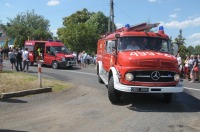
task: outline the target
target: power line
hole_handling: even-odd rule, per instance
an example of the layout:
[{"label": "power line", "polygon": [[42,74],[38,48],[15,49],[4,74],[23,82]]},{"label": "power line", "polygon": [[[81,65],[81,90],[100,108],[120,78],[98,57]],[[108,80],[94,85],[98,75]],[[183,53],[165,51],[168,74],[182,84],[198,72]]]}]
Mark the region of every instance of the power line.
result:
[{"label": "power line", "polygon": [[130,20],[134,21],[133,17],[129,16],[125,11],[123,11],[120,7],[119,8],[115,2],[115,5],[120,11],[121,12],[127,16]]}]

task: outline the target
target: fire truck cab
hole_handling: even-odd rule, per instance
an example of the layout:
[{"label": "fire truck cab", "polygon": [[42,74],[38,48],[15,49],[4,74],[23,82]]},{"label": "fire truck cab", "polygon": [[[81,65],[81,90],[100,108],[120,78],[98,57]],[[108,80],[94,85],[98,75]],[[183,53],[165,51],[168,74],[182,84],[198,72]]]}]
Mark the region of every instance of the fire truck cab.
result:
[{"label": "fire truck cab", "polygon": [[108,90],[108,95],[110,102],[114,104],[119,102],[121,97],[121,92],[140,93],[159,93],[163,94],[163,98],[164,102],[171,102],[172,97],[173,93],[183,92],[183,87],[182,82],[180,78],[180,72],[178,66],[177,59],[172,54],[173,52],[169,37],[164,33],[164,29],[161,25],[157,33],[150,31],[153,28],[157,27],[160,23],[151,24],[143,23],[132,27],[128,25],[119,29],[112,33],[104,35],[98,40],[97,47],[97,71],[98,79],[99,83],[103,83],[107,86]]},{"label": "fire truck cab", "polygon": [[[66,47],[64,44],[59,41],[46,41],[32,40],[30,41],[25,41],[24,48],[28,48],[29,54],[29,59],[32,66],[34,64],[32,63],[39,61],[37,60],[41,59],[44,61],[43,64],[52,66],[52,68],[56,69],[60,67],[64,67],[71,68],[76,65],[75,57],[70,52]],[[38,52],[38,48],[39,48],[42,55],[42,57],[40,57]]]}]

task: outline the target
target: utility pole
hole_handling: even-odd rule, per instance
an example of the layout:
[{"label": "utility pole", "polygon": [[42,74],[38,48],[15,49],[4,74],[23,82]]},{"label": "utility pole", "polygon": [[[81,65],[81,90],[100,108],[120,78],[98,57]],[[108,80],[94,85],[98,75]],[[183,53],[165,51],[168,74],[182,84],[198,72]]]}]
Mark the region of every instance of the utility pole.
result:
[{"label": "utility pole", "polygon": [[113,32],[115,30],[114,23],[114,5],[113,0],[110,0],[110,13],[108,27],[108,32]]}]

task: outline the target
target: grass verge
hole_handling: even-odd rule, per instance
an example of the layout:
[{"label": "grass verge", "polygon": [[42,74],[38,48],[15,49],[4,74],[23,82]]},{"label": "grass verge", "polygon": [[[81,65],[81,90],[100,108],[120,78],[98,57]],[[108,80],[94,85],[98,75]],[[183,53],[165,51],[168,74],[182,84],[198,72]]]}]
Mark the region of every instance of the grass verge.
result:
[{"label": "grass verge", "polygon": [[[0,95],[1,93],[14,92],[19,91],[32,89],[37,88],[39,88],[39,83],[38,78],[39,77],[35,76],[25,73],[20,72],[6,71],[1,71],[0,74]],[[64,82],[62,81],[51,79],[43,77],[42,78],[42,87],[52,87],[52,90],[55,91],[67,89],[73,87],[73,84]]]}]

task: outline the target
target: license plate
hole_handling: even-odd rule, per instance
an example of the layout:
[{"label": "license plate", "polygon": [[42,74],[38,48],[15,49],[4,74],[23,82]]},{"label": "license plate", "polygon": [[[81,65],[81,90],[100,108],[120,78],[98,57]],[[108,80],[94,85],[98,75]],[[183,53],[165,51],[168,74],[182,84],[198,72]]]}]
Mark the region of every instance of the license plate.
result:
[{"label": "license plate", "polygon": [[131,87],[131,91],[134,92],[149,92],[149,89],[147,88],[143,88]]}]

